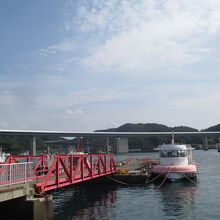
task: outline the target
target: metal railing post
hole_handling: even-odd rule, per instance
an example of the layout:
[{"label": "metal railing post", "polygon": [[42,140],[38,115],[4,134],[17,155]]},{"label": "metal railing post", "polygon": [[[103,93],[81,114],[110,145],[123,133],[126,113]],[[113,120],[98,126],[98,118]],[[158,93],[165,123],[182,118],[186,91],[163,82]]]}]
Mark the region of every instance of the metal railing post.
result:
[{"label": "metal railing post", "polygon": [[91,154],[90,157],[90,164],[91,174],[91,178],[93,178],[93,159]]},{"label": "metal railing post", "polygon": [[106,175],[107,172],[107,166],[106,153],[104,156],[104,160],[105,170],[104,171]]},{"label": "metal railing post", "polygon": [[26,185],[27,175],[27,169],[26,171],[27,167],[27,163],[24,164],[24,170],[25,168],[24,173],[24,177],[25,179],[24,180]]},{"label": "metal railing post", "polygon": [[81,177],[83,181],[84,179],[84,155],[82,155],[81,159],[82,157],[81,164]]},{"label": "metal railing post", "polygon": [[11,167],[12,165],[10,163],[9,168],[9,184],[11,188]]}]

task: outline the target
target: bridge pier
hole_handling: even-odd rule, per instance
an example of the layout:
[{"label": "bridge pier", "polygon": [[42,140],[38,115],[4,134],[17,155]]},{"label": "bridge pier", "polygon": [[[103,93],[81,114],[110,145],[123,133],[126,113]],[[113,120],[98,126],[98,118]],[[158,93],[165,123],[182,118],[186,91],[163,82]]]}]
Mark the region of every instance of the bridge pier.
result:
[{"label": "bridge pier", "polygon": [[107,137],[106,144],[106,150],[105,150],[108,155],[109,149],[109,137]]},{"label": "bridge pier", "polygon": [[208,137],[205,135],[203,138],[203,150],[208,150],[209,146],[208,148]]},{"label": "bridge pier", "polygon": [[32,136],[31,145],[29,152],[30,152],[29,155],[34,156],[36,156],[37,140],[36,136]]},{"label": "bridge pier", "polygon": [[53,219],[53,208],[52,199],[52,195],[47,195],[38,198],[30,197],[32,198],[27,198],[25,201],[25,206],[28,213],[29,218],[26,219],[29,219],[38,220],[43,219],[48,220]]},{"label": "bridge pier", "polygon": [[115,151],[117,154],[124,153],[128,153],[128,138],[116,138],[116,142]]}]

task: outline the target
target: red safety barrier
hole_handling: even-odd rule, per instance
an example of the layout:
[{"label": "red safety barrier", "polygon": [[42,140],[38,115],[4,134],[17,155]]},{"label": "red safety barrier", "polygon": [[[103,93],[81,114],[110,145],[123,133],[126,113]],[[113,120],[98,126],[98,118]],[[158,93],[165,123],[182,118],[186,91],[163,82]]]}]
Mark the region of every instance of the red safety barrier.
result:
[{"label": "red safety barrier", "polygon": [[87,155],[83,154],[84,155],[59,155],[55,156],[54,160],[43,180],[43,181],[35,184],[36,190],[39,194],[45,191],[56,189],[65,186],[81,182],[92,179],[110,174],[116,172],[116,168],[113,159],[112,155],[108,154],[96,154],[98,155],[91,154]]},{"label": "red safety barrier", "polygon": [[37,176],[41,176],[41,174],[47,172],[48,170],[48,156],[44,155],[35,156],[21,155],[10,155],[5,162],[5,164],[12,163],[30,162],[33,162],[33,171],[36,175]]},{"label": "red safety barrier", "polygon": [[111,174],[116,172],[116,168],[115,163],[111,154],[74,154],[70,155],[53,155],[45,156],[47,155],[37,156],[11,156],[7,159],[7,163],[33,162],[33,171],[35,175],[33,181],[36,181],[35,186],[36,192],[39,193],[55,189],[73,184],[89,180],[99,177]]}]

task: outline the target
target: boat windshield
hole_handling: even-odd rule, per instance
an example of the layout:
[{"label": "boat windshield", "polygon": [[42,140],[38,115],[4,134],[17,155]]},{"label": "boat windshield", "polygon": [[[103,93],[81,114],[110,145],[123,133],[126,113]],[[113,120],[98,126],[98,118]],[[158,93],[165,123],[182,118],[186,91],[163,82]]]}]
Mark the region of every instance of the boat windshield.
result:
[{"label": "boat windshield", "polygon": [[160,157],[187,157],[187,153],[186,150],[161,150],[160,153]]}]

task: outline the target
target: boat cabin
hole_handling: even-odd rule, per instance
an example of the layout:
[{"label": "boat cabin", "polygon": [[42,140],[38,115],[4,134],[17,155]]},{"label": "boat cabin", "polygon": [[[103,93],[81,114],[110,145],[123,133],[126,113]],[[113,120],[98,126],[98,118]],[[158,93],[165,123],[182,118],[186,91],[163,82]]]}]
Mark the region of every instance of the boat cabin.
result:
[{"label": "boat cabin", "polygon": [[167,144],[169,145],[161,145],[160,148],[160,164],[163,165],[186,165],[191,164],[192,160],[192,148],[185,145],[171,144]]}]

